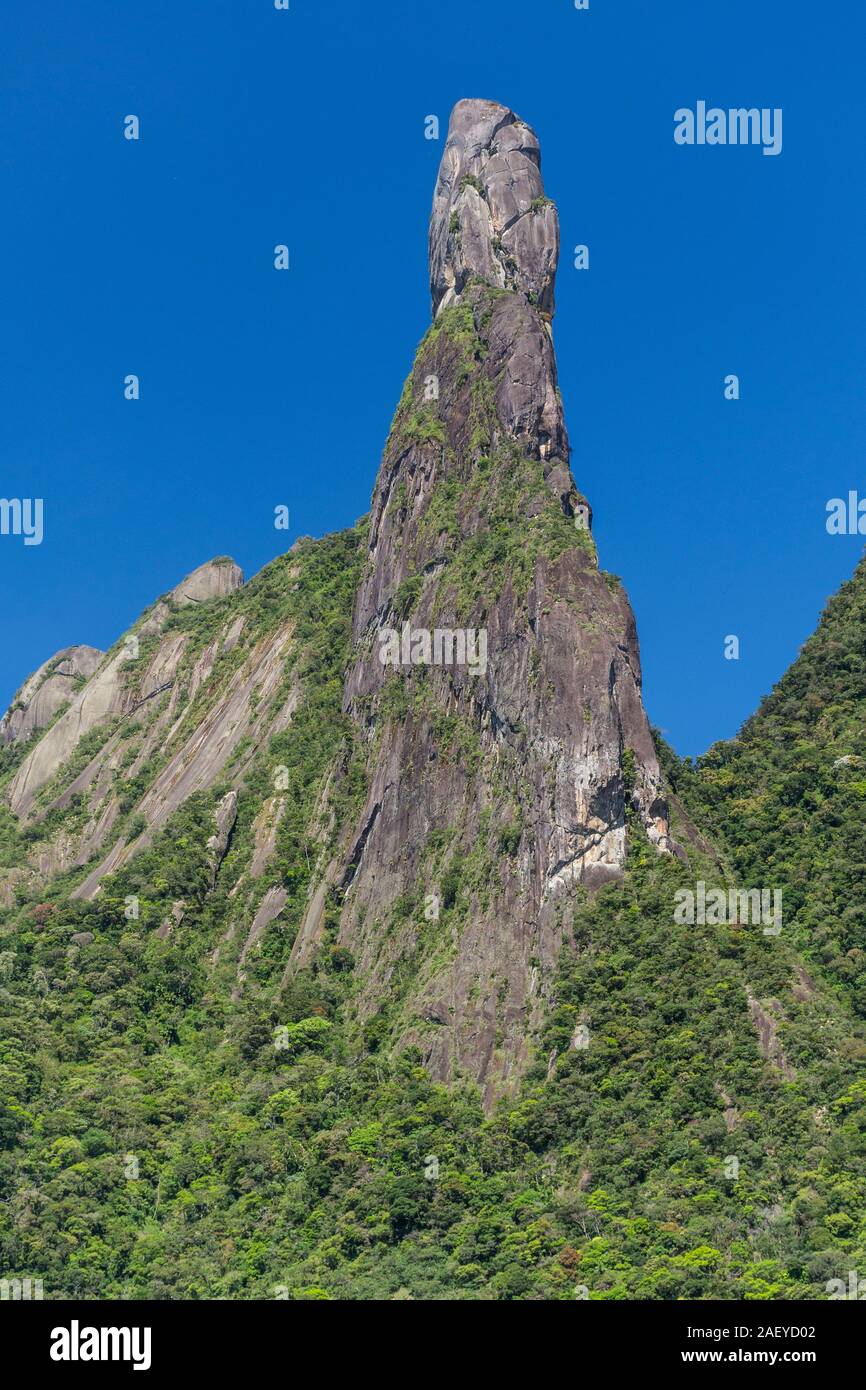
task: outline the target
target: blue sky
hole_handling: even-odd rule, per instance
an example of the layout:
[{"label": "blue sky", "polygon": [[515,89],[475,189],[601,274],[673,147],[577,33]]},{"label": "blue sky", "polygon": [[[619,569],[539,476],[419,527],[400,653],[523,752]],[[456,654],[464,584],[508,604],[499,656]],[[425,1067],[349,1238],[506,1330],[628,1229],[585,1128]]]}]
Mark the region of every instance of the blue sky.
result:
[{"label": "blue sky", "polygon": [[[431,5],[350,0],[293,0],[287,13],[268,0],[152,0],[146,5],[44,2],[4,13],[0,49],[0,158],[4,329],[0,373],[1,497],[44,497],[46,534],[41,547],[0,535],[3,612],[0,702],[50,653],[75,641],[107,647],[151,600],[212,554],[231,553],[249,576],[297,537],[346,527],[367,509],[389,421],[429,314],[425,230],[450,107],[462,96],[490,97],[511,106],[539,132],[547,193],[559,204],[564,253],[558,279],[555,336],[576,479],[592,501],[602,565],[623,577],[638,618],[649,716],[684,754],[733,734],[796,655],[828,597],[855,568],[864,539],[826,534],[826,500],[866,486],[866,353],[862,69],[866,23],[862,7],[770,0],[699,5],[693,0],[593,0],[585,13],[568,0],[438,0]],[[784,145],[775,159],[752,147],[684,148],[673,143],[674,110],[702,99],[719,106],[782,107]],[[568,248],[589,244],[590,272],[574,271]],[[273,270],[274,244],[290,245],[291,271]],[[142,122],[139,142],[123,139],[123,118],[133,112]],[[123,400],[126,374],[141,376],[141,400]],[[424,140],[426,115],[441,117],[442,141]],[[290,507],[291,532],[273,530],[276,505]],[[724,400],[726,374],[740,375],[741,400]],[[728,633],[741,638],[740,661],[722,657]]]}]

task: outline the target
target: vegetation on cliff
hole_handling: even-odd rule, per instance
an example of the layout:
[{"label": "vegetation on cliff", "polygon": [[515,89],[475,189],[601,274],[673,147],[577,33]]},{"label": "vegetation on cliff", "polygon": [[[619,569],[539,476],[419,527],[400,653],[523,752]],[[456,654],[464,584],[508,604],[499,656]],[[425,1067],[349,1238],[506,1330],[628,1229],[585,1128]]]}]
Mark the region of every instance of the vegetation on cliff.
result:
[{"label": "vegetation on cliff", "polygon": [[[281,992],[275,988],[306,898],[309,814],[327,775],[335,735],[347,736],[339,701],[357,539],[350,533],[313,544],[269,568],[250,601],[275,618],[290,608],[300,640],[298,667],[308,702],[292,741],[278,742],[250,772],[232,842],[212,890],[206,845],[221,787],[187,802],[160,836],[90,902],[71,901],[63,877],[3,911],[0,947],[0,1143],[0,1264],[6,1270],[43,1277],[47,1297],[482,1298],[815,1298],[866,1260],[866,1088],[862,1082],[863,1030],[828,959],[828,981],[802,989],[801,959],[787,933],[771,939],[754,927],[675,925],[670,916],[674,891],[698,877],[721,882],[716,859],[690,844],[688,864],[659,856],[633,825],[625,882],[579,897],[567,932],[552,1009],[522,1088],[485,1116],[474,1086],[433,1084],[413,1049],[393,1056],[375,1025],[360,1034],[352,1016],[353,963],[327,933],[315,960]],[[289,891],[289,908],[248,975],[242,998],[231,1000],[239,950],[223,943],[229,893],[250,860],[254,815],[276,755],[289,766],[293,804],[279,841],[280,878]],[[807,691],[857,724],[859,692],[834,661],[826,682],[813,670]],[[777,1003],[781,1043],[793,1080],[762,1053],[747,998]],[[699,793],[701,772],[670,763],[677,788],[712,818]],[[186,903],[182,929],[160,940],[154,931],[179,898]],[[423,899],[415,897],[401,908],[424,933]],[[768,707],[791,720],[800,702],[774,696]],[[123,915],[129,898],[139,901],[138,918]],[[183,621],[212,624],[204,608]],[[782,781],[797,767],[786,751]]]}]

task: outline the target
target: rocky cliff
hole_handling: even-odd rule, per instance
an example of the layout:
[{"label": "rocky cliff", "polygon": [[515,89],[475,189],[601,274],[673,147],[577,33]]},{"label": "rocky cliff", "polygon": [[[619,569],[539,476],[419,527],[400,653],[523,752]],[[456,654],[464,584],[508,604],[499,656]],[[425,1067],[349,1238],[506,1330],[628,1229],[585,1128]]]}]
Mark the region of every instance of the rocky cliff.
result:
[{"label": "rocky cliff", "polygon": [[[866,566],[829,605],[818,632],[742,734],[691,764],[662,746],[663,784],[643,710],[634,619],[620,581],[598,569],[589,505],[572,478],[551,333],[558,234],[533,132],[505,107],[472,100],[456,107],[436,188],[429,240],[433,314],[396,412],[368,516],[348,531],[298,542],[247,582],[231,559],[212,559],[156,600],[104,655],[88,647],[60,652],[24,684],[0,728],[0,1269],[45,1280],[46,1297],[574,1299],[577,1283],[593,1298],[813,1300],[865,1261],[866,911],[863,900]],[[769,934],[743,908],[744,889],[784,895],[783,931]],[[730,915],[689,921],[674,906],[701,887],[736,903]],[[669,788],[677,845],[670,839],[663,785]]]},{"label": "rocky cliff", "polygon": [[[460,101],[453,114],[434,195],[428,242],[434,320],[419,349],[387,442],[359,555],[352,540],[352,566],[361,565],[344,657],[341,720],[316,755],[324,777],[300,823],[301,801],[279,779],[288,757],[276,741],[317,699],[300,678],[305,585],[325,560],[306,542],[245,587],[239,568],[226,558],[206,563],[155,603],[105,657],[92,652],[64,711],[52,702],[50,727],[22,749],[5,793],[12,812],[30,827],[27,852],[0,884],[4,896],[70,871],[72,897],[90,901],[163,830],[191,797],[211,798],[209,893],[215,893],[236,821],[249,835],[250,860],[239,863],[214,956],[235,1004],[254,986],[250,966],[285,940],[286,960],[274,960],[276,997],[333,945],[354,961],[353,1011],[359,1029],[401,1047],[416,1044],[434,1076],[478,1079],[490,1098],[522,1074],[547,1002],[564,931],[577,898],[622,875],[628,812],[662,853],[672,850],[658,767],[642,702],[639,650],[632,611],[618,579],[599,570],[588,503],[572,478],[551,330],[559,239],[556,208],[543,192],[538,139],[513,112],[491,101]],[[24,733],[21,711],[63,671],[56,659],[30,682],[3,727]],[[303,844],[303,882],[287,872]],[[159,928],[179,918],[170,903],[159,911]],[[29,718],[28,734],[50,721],[46,713]],[[268,781],[251,790],[255,767]]]},{"label": "rocky cliff", "polygon": [[[380,1009],[395,975],[413,974],[394,1024],[402,1037],[417,1042],[438,1076],[463,1071],[496,1087],[521,1070],[547,987],[574,887],[593,888],[619,875],[624,860],[626,807],[633,804],[647,834],[663,850],[671,848],[658,768],[642,701],[639,651],[633,615],[619,580],[600,571],[588,524],[590,512],[572,477],[551,332],[559,238],[556,208],[544,194],[537,137],[513,112],[491,101],[466,100],[454,109],[434,196],[429,241],[434,324],[421,344],[389,438],[373,496],[366,566],[354,608],[355,657],[346,682],[346,707],[371,749],[369,791],[340,880],[347,892],[340,937],[358,957],[366,980],[361,1009]],[[430,913],[452,891],[463,901],[463,920],[437,939],[435,918],[419,943],[412,915],[397,932],[383,930],[404,894],[422,891]],[[423,634],[438,631],[484,634],[487,665],[427,662]],[[387,631],[404,633],[418,635],[418,661],[382,661]]]},{"label": "rocky cliff", "polygon": [[62,709],[66,707],[85,681],[94,673],[104,654],[97,649],[86,645],[70,647],[58,652],[29,677],[16,693],[9,708],[0,721],[0,744],[24,742],[49,725]]}]

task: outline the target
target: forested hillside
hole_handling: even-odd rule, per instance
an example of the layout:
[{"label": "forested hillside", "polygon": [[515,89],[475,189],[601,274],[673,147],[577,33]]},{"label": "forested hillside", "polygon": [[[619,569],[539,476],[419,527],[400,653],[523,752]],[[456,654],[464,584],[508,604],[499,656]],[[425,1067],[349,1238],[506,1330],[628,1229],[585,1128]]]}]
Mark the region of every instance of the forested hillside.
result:
[{"label": "forested hillside", "polygon": [[[108,650],[66,646],[24,681],[0,725],[0,1279],[41,1279],[46,1299],[822,1299],[866,1260],[866,565],[831,602],[814,637],[738,738],[688,763],[652,735],[644,707],[637,627],[623,583],[600,568],[589,503],[573,478],[551,330],[560,235],[534,132],[507,107],[472,99],[454,108],[434,196],[429,248],[433,320],[415,355],[382,457],[369,514],[348,531],[298,542],[249,581],[225,555],[205,563],[157,599]],[[772,925],[751,907],[764,892],[777,909]]]},{"label": "forested hillside", "polygon": [[[2,1265],[43,1279],[47,1297],[650,1298],[816,1298],[864,1260],[866,1101],[863,1030],[836,975],[799,955],[786,929],[775,939],[754,928],[676,926],[671,919],[674,892],[698,879],[719,883],[720,871],[686,818],[673,825],[690,861],[660,855],[631,820],[625,882],[577,895],[548,1016],[533,1044],[535,1061],[519,1093],[484,1115],[474,1084],[435,1085],[412,1050],[393,1055],[383,1043],[384,1024],[358,1029],[351,1008],[354,962],[332,937],[283,991],[278,987],[309,879],[304,827],[327,775],[320,732],[341,730],[339,646],[320,633],[347,634],[355,534],[313,542],[268,569],[244,597],[276,622],[290,618],[301,640],[295,665],[310,703],[291,740],[279,733],[240,798],[237,827],[214,884],[207,843],[223,787],[187,802],[160,836],[89,902],[70,898],[74,874],[4,908],[2,923]],[[291,767],[290,813],[277,838],[280,875],[295,903],[247,965],[244,993],[236,991],[240,943],[225,943],[226,902],[254,852],[252,827],[274,760]],[[455,875],[437,931],[461,931],[467,912],[465,879]],[[183,612],[183,621],[211,632],[237,595]],[[750,997],[779,1020],[765,1057]],[[829,709],[838,686],[833,664],[828,691],[813,673],[809,691]],[[418,935],[431,931],[420,900],[403,908]],[[691,791],[704,774],[678,768],[674,776]],[[182,899],[181,928],[159,931]],[[843,705],[856,728],[856,692]],[[124,916],[130,898],[139,902],[138,919]],[[785,754],[784,779],[797,767]]]},{"label": "forested hillside", "polygon": [[693,767],[669,759],[667,771],[695,816],[710,827],[742,885],[784,885],[785,932],[858,1017],[866,1017],[866,558],[829,602],[816,631],[803,646],[800,656],[734,740],[714,745]]}]

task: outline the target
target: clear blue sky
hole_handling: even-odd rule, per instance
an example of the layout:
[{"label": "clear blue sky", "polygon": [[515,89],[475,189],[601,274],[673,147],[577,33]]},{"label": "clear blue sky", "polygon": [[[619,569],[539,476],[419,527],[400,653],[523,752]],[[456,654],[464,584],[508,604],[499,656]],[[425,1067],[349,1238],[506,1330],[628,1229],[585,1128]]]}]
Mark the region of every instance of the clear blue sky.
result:
[{"label": "clear blue sky", "polygon": [[[558,280],[555,334],[576,479],[592,501],[602,564],[623,577],[639,620],[649,714],[684,754],[732,734],[795,656],[826,599],[855,568],[864,538],[826,535],[826,500],[866,486],[866,296],[862,6],[791,1],[596,0],[582,13],[569,0],[293,1],[287,14],[266,0],[45,1],[5,8],[0,31],[3,325],[0,378],[1,496],[45,498],[45,541],[38,547],[0,536],[3,613],[0,702],[51,652],[74,641],[106,646],[159,594],[212,554],[230,553],[250,576],[298,535],[341,529],[366,511],[390,418],[429,314],[425,229],[449,111],[461,96],[491,97],[514,107],[540,134],[547,192],[559,203],[564,249],[588,242],[592,269],[578,273],[565,253]],[[673,143],[674,110],[704,100],[720,106],[782,107],[784,146],[777,159],[752,148],[680,148]],[[273,246],[285,241],[292,252],[289,273],[273,270]],[[126,373],[141,375],[141,401],[122,399]],[[725,374],[740,374],[741,400],[723,400]],[[741,661],[723,660],[725,634],[741,637]],[[424,140],[424,117],[439,114],[443,140]],[[141,140],[123,139],[123,116],[140,116]],[[279,503],[291,509],[289,536],[272,528]]]}]

